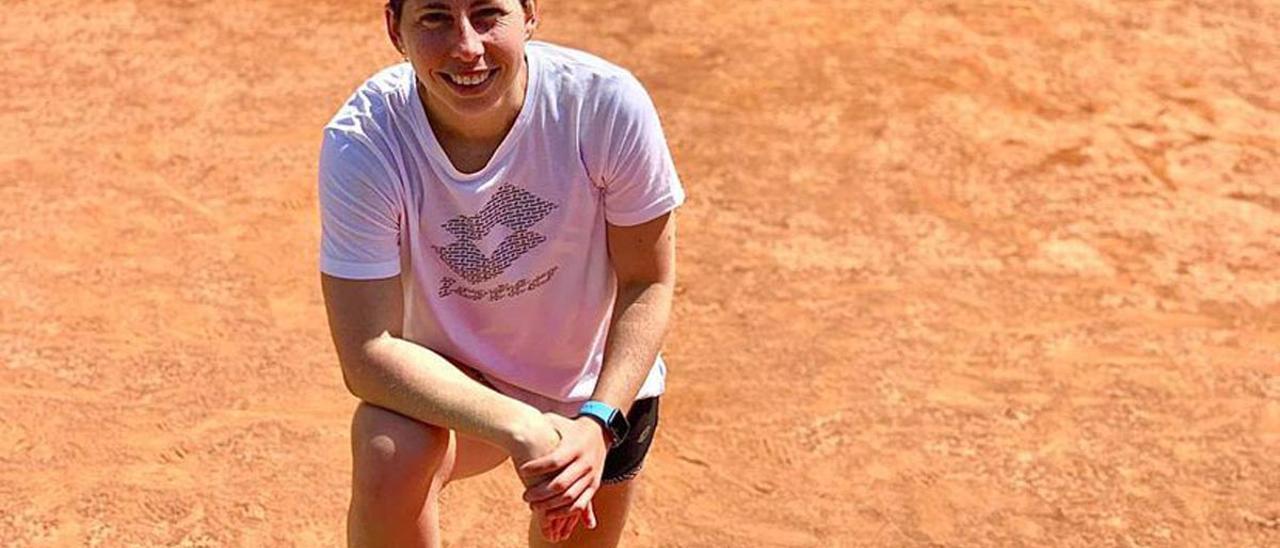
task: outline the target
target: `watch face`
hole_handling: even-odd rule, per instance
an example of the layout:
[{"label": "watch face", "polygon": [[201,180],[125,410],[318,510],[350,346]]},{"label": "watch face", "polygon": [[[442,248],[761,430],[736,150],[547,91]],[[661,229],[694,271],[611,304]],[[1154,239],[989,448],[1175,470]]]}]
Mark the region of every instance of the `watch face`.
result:
[{"label": "watch face", "polygon": [[610,417],[609,424],[610,429],[613,433],[615,440],[615,445],[619,444],[628,436],[629,426],[624,415],[620,412],[615,410]]},{"label": "watch face", "polygon": [[590,401],[583,405],[580,414],[585,414],[600,422],[609,433],[612,438],[610,448],[615,447],[624,441],[629,431],[629,425],[624,414],[619,410],[601,402]]}]

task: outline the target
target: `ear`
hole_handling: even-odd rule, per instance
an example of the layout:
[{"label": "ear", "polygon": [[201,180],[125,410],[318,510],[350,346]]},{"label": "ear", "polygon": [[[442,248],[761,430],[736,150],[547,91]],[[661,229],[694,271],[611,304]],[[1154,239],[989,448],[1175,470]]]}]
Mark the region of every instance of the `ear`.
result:
[{"label": "ear", "polygon": [[385,8],[384,13],[388,37],[401,56],[407,55],[403,42],[398,25],[399,21],[392,9],[389,6]]},{"label": "ear", "polygon": [[528,0],[526,5],[525,14],[525,34],[527,39],[532,37],[540,21],[539,6],[537,0]]}]

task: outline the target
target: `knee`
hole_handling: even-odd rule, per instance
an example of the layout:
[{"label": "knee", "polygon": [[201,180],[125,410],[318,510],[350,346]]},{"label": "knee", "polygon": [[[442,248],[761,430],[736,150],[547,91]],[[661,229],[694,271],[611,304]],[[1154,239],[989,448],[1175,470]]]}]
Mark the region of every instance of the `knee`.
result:
[{"label": "knee", "polygon": [[420,506],[435,484],[447,459],[450,435],[447,429],[424,423],[366,403],[361,403],[356,410],[352,426],[353,476],[353,499],[363,505],[395,506],[399,507]]}]

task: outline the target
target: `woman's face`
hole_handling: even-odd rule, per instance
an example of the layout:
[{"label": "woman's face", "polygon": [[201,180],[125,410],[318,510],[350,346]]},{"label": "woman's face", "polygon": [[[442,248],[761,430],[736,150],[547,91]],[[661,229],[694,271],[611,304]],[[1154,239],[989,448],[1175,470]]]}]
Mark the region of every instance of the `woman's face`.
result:
[{"label": "woman's face", "polygon": [[536,3],[530,2],[527,14],[519,0],[406,0],[399,18],[387,10],[388,31],[393,42],[413,65],[419,79],[426,89],[430,109],[439,113],[441,107],[463,118],[493,114],[509,103],[517,107],[523,99],[523,79],[524,46],[536,24]]}]

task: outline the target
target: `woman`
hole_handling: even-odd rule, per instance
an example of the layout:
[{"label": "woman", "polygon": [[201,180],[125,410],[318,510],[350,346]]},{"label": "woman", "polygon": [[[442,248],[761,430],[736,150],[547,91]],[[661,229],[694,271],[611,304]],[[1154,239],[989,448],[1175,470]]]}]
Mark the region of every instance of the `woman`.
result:
[{"label": "woman", "polygon": [[386,7],[387,35],[408,62],[383,70],[364,83],[326,126],[320,164],[322,285],[331,329],[346,385],[361,401],[352,420],[353,492],[347,520],[350,545],[439,546],[439,491],[450,481],[483,473],[512,458],[531,508],[530,545],[561,541],[580,546],[615,546],[624,526],[631,495],[657,423],[658,397],[664,390],[665,367],[657,353],[668,321],[674,285],[674,209],[685,200],[653,104],[632,74],[586,53],[530,40],[539,18],[535,0],[392,0]]}]

